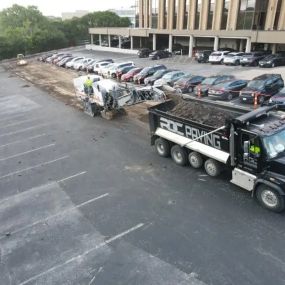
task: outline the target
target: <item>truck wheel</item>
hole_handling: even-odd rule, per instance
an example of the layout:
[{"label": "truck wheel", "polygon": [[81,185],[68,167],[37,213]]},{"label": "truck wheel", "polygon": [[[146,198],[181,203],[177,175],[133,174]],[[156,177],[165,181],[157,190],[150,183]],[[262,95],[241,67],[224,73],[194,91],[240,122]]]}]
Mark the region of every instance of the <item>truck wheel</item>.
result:
[{"label": "truck wheel", "polygon": [[218,176],[221,172],[221,168],[220,163],[213,159],[207,159],[205,162],[204,166],[206,173],[210,176],[214,177]]},{"label": "truck wheel", "polygon": [[202,157],[199,153],[195,152],[191,152],[188,157],[189,162],[192,167],[197,169],[201,167],[202,167],[203,163],[203,161]]},{"label": "truck wheel", "polygon": [[155,147],[158,154],[163,157],[168,157],[170,154],[170,146],[168,141],[162,138],[159,138],[155,140]]},{"label": "truck wheel", "polygon": [[274,189],[264,184],[260,184],[257,188],[256,191],[256,195],[257,199],[261,205],[265,208],[275,212],[281,212],[285,210],[285,199]]},{"label": "truck wheel", "polygon": [[184,149],[178,145],[174,145],[171,149],[171,156],[175,163],[181,166],[182,166],[186,165],[187,161],[187,154],[185,150],[186,149]]}]

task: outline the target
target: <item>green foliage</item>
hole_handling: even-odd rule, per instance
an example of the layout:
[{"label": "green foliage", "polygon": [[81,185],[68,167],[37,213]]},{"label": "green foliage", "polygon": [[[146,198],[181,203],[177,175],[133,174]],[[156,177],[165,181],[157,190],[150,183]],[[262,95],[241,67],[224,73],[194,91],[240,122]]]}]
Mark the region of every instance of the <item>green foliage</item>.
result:
[{"label": "green foliage", "polygon": [[122,18],[110,11],[96,12],[88,14],[81,18],[75,18],[63,21],[61,19],[51,20],[46,17],[34,6],[23,7],[15,4],[11,7],[3,10],[0,13],[0,59],[15,57],[19,53],[29,54],[39,52],[61,48],[75,45],[78,43],[89,39],[88,29],[92,27],[126,27],[130,26],[130,22],[128,18]]}]

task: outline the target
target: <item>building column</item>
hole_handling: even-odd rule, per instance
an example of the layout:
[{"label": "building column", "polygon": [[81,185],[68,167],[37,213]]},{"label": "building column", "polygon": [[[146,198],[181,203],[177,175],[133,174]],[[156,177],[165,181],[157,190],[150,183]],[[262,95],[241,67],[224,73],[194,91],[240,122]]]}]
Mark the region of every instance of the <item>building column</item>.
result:
[{"label": "building column", "polygon": [[173,37],[170,33],[169,35],[169,52],[172,52],[173,41]]},{"label": "building column", "polygon": [[133,50],[134,48],[134,40],[132,35],[130,38],[130,49]]},{"label": "building column", "polygon": [[157,35],[155,34],[153,34],[153,50],[156,50],[156,41]]},{"label": "building column", "polygon": [[216,0],[213,16],[212,26],[212,30],[220,30],[221,28],[222,15],[223,15],[224,0]]},{"label": "building column", "polygon": [[236,30],[237,23],[239,10],[240,1],[238,0],[231,0],[229,6],[228,16],[227,21],[227,30]]},{"label": "building column", "polygon": [[272,44],[271,46],[272,54],[276,54],[277,44]]},{"label": "building column", "polygon": [[219,38],[220,37],[216,36],[214,38],[214,49],[213,47],[214,51],[217,51],[219,47]]},{"label": "building column", "polygon": [[121,36],[119,36],[119,46],[120,50],[121,48],[122,41]]},{"label": "building column", "polygon": [[173,28],[174,11],[174,4],[175,4],[174,0],[170,0],[168,1],[168,5],[167,9],[168,7],[167,16],[168,14],[167,23],[167,28],[168,30],[172,30]]},{"label": "building column", "polygon": [[271,30],[273,29],[276,13],[278,1],[274,0],[269,0],[266,16],[265,26],[265,30]]},{"label": "building column", "polygon": [[[278,28],[276,29],[280,30],[284,30],[285,28],[285,0],[282,0],[282,4],[281,5],[280,14],[278,24]],[[281,1],[281,0],[278,0],[280,1]]]},{"label": "building column", "polygon": [[108,46],[111,47],[111,35],[108,35]]},{"label": "building column", "polygon": [[191,0],[189,4],[188,11],[188,30],[194,30],[195,26],[195,19],[196,3],[197,5],[196,1]]},{"label": "building column", "polygon": [[208,19],[209,7],[209,0],[203,0],[202,3],[200,15],[199,24],[199,29],[202,30],[206,30],[207,28]]},{"label": "building column", "polygon": [[92,46],[94,41],[93,38],[93,34],[90,34],[90,42]]},{"label": "building column", "polygon": [[189,57],[192,58],[193,57],[193,53],[194,39],[193,35],[190,35],[189,42]]},{"label": "building column", "polygon": [[102,36],[103,35],[99,34],[99,45],[102,46]]},{"label": "building column", "polygon": [[251,52],[251,39],[249,36],[246,41],[246,45],[245,52],[247,53]]}]

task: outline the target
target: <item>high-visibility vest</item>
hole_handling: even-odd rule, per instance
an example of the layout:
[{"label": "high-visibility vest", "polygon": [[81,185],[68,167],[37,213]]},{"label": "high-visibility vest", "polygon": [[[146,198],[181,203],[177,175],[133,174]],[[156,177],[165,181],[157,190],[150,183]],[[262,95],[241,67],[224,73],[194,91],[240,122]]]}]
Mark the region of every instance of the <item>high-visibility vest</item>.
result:
[{"label": "high-visibility vest", "polygon": [[256,154],[260,154],[260,150],[261,150],[259,146],[252,145],[250,148],[250,152]]},{"label": "high-visibility vest", "polygon": [[84,84],[86,87],[92,87],[93,83],[94,82],[90,79],[87,79]]}]

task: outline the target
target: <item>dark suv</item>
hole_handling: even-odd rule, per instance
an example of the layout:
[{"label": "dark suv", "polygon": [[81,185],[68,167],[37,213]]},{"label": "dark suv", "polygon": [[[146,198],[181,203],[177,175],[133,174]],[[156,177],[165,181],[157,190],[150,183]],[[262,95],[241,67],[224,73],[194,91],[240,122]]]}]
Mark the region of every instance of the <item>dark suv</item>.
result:
[{"label": "dark suv", "polygon": [[139,84],[143,84],[144,83],[144,79],[148,77],[153,75],[156,71],[161,70],[167,69],[165,65],[164,65],[161,64],[150,67],[146,67],[142,69],[142,71],[134,76],[134,82]]},{"label": "dark suv", "polygon": [[266,56],[264,59],[259,61],[259,67],[272,67],[281,66],[285,65],[285,52],[280,52],[278,53]]},{"label": "dark suv", "polygon": [[141,58],[146,58],[148,57],[151,52],[152,54],[152,50],[148,48],[143,48],[139,50],[138,53],[138,57]]},{"label": "dark suv", "polygon": [[162,58],[168,58],[172,56],[172,53],[168,51],[164,50],[159,50],[155,51],[149,54],[149,58],[153,60],[158,60]]},{"label": "dark suv", "polygon": [[210,54],[214,51],[208,50],[202,50],[204,51],[200,51],[196,52],[195,57],[195,58],[198,62],[199,63],[206,63],[210,60],[209,59]]},{"label": "dark suv", "polygon": [[260,60],[264,59],[265,57],[269,55],[269,52],[265,51],[256,51],[258,52],[245,53],[240,60],[240,64],[243,66],[258,66]]},{"label": "dark suv", "polygon": [[272,95],[276,94],[280,89],[284,87],[284,82],[280,74],[263,74],[263,75],[256,77],[248,83],[247,87],[241,90],[239,97],[241,102],[246,103],[253,103],[254,101],[255,94],[257,95],[258,103],[262,104],[265,100],[269,99]]}]

